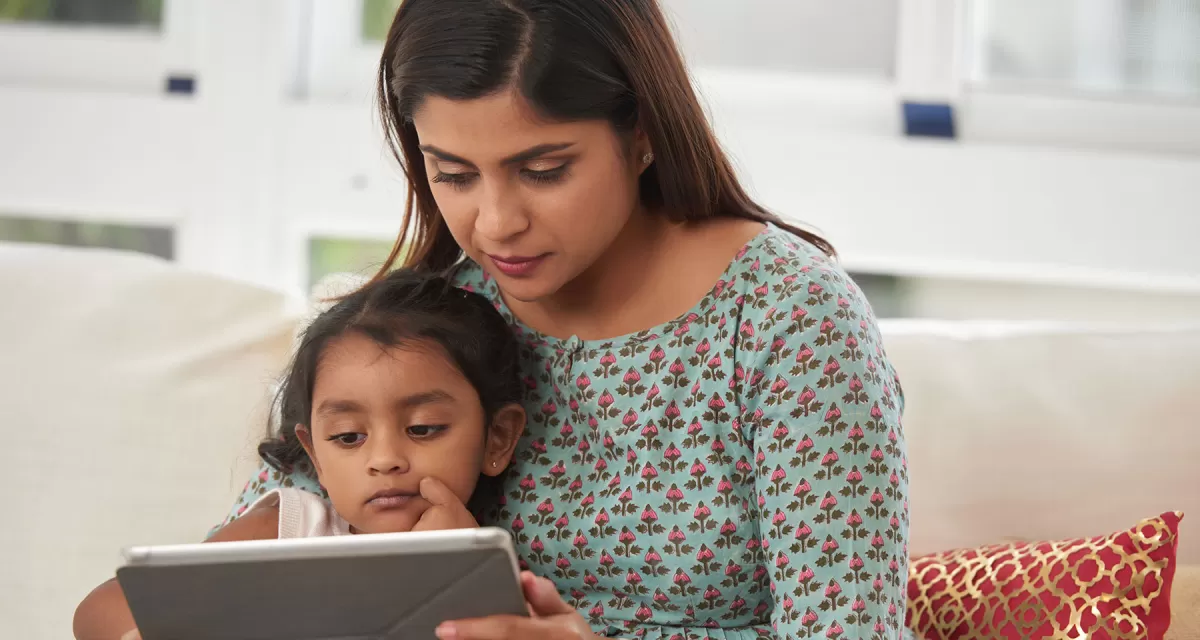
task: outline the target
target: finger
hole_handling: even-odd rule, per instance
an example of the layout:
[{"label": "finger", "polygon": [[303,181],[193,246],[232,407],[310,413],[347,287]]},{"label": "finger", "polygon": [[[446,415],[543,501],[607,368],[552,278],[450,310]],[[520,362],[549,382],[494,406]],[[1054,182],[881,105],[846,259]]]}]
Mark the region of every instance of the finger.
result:
[{"label": "finger", "polygon": [[430,476],[426,476],[420,483],[419,487],[422,498],[434,506],[455,506],[462,507],[462,501],[447,487],[439,480]]},{"label": "finger", "polygon": [[135,628],[128,631],[121,636],[120,640],[142,640],[139,630]]},{"label": "finger", "polygon": [[553,583],[549,579],[537,577],[527,571],[522,573],[521,578],[522,586],[526,600],[533,614],[538,617],[575,613],[575,609],[563,600]]},{"label": "finger", "polygon": [[583,638],[577,630],[567,625],[547,620],[541,620],[511,616],[492,616],[484,618],[468,619],[444,623],[438,627],[434,634],[441,640],[579,640]]}]

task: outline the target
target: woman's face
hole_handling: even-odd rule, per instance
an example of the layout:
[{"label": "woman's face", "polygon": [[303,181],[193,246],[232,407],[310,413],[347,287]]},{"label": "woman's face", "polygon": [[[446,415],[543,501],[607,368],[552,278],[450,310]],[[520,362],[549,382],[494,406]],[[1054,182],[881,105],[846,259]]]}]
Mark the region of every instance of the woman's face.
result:
[{"label": "woman's face", "polygon": [[628,143],[605,121],[554,123],[539,121],[516,92],[508,92],[464,102],[435,97],[427,98],[413,118],[424,156],[432,192],[449,229],[466,254],[493,276],[507,295],[529,303],[553,294],[591,267],[612,244],[638,207],[637,179],[644,167],[642,157],[648,149],[640,135]]}]

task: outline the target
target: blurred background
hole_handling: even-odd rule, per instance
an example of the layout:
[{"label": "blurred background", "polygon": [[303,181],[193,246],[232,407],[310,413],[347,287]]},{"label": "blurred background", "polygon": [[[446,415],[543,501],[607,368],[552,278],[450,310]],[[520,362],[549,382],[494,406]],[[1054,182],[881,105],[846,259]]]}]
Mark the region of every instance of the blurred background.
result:
[{"label": "blurred background", "polygon": [[[911,502],[911,555],[1018,539],[1049,540],[1126,530],[1141,518],[1177,508],[1200,518],[1200,418],[1195,405],[1200,369],[1200,0],[663,0],[714,125],[751,189],[770,209],[825,233],[876,308],[889,356],[903,381]],[[372,105],[377,53],[399,0],[0,0],[0,435],[0,480],[11,525],[0,527],[0,637],[68,638],[72,610],[89,589],[112,575],[125,545],[194,541],[224,518],[247,478],[258,476],[254,445],[265,433],[270,391],[314,302],[343,274],[368,272],[387,254],[399,225],[405,192],[402,175],[386,152]],[[1190,564],[1190,588],[1177,576],[1172,611],[1197,614],[1184,638],[1200,637],[1200,546],[1181,534],[1180,560]]]},{"label": "blurred background", "polygon": [[[1200,316],[1200,165],[1200,0],[739,0],[664,0],[720,134],[755,192],[774,210],[826,232],[884,317],[1088,317],[1103,312],[1113,292],[1159,314]],[[156,255],[188,267],[302,295],[322,275],[376,265],[390,245],[403,206],[403,178],[384,152],[370,100],[377,53],[398,0],[0,0],[0,240],[112,247]]]}]

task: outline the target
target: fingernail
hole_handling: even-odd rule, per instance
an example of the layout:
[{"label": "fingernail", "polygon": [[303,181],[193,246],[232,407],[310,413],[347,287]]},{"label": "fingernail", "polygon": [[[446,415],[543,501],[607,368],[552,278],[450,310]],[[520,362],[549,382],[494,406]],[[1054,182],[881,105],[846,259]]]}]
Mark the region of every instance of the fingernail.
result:
[{"label": "fingernail", "polygon": [[458,636],[457,630],[453,624],[445,623],[436,628],[435,634],[439,640],[455,640]]}]

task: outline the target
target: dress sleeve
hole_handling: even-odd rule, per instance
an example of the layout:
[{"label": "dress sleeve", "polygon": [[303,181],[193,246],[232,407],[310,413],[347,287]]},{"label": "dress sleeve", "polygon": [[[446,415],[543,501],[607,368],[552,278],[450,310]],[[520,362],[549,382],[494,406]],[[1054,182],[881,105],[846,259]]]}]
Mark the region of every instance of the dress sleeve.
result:
[{"label": "dress sleeve", "polygon": [[277,489],[284,488],[293,488],[303,490],[324,497],[324,492],[321,488],[314,472],[309,464],[297,464],[291,473],[284,473],[262,462],[259,468],[249,480],[224,521],[220,525],[209,532],[209,536],[220,528],[242,515],[263,496]]},{"label": "dress sleeve", "polygon": [[905,614],[908,521],[906,453],[901,425],[902,399],[897,377],[886,357],[874,317],[852,281],[838,268],[827,263],[795,278],[784,279],[778,303],[755,323],[742,324],[737,343],[748,366],[741,385],[742,433],[753,441],[759,541],[773,596],[772,625],[780,638],[900,638]]}]

